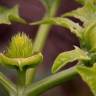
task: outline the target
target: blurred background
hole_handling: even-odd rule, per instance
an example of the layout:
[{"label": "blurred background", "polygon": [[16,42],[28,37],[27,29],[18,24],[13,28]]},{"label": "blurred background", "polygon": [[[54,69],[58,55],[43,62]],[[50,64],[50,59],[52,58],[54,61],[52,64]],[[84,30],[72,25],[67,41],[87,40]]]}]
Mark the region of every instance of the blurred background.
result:
[{"label": "blurred background", "polygon": [[[53,62],[56,57],[60,52],[67,51],[73,49],[73,45],[75,45],[79,46],[79,43],[77,38],[68,30],[61,27],[56,26],[52,26],[51,30],[50,31],[49,35],[44,48],[43,51],[44,56],[44,60],[43,64],[39,65],[38,68],[36,75],[36,80],[39,80],[51,74],[50,70]],[[20,12],[20,16],[24,18],[27,22],[32,22],[36,21],[41,20],[44,15],[45,11],[43,6],[40,1],[41,0],[0,0],[0,5],[6,6],[6,7],[10,8],[17,4],[19,4],[20,8],[19,7]],[[42,95],[43,96],[93,96],[88,87],[82,80],[80,77],[80,75],[72,80],[66,82],[60,86],[57,87],[50,90]],[[24,32],[32,38],[33,42],[35,37],[39,26],[33,26],[25,25],[14,23],[11,24],[13,25],[0,25],[0,50],[2,51],[5,49],[9,42],[11,37],[18,32]],[[73,0],[61,0],[61,4],[58,10],[57,15],[58,16],[59,16],[64,13],[81,6]],[[5,68],[2,66],[0,66],[0,71],[7,75],[9,78],[15,82],[16,82],[16,78],[17,76],[15,71],[10,69]],[[7,94],[4,90],[2,86],[0,84],[0,96],[4,96]],[[69,65],[71,66],[66,66],[64,69],[74,65],[75,63],[75,62],[71,64]]]}]

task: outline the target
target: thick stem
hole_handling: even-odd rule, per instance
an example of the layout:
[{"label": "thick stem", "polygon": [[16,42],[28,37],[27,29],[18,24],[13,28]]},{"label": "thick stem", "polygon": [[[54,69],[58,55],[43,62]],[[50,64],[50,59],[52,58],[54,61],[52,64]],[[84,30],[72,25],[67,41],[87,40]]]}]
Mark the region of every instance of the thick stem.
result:
[{"label": "thick stem", "polygon": [[18,82],[17,82],[19,87],[20,85],[21,87],[25,85],[25,72],[26,74],[25,70],[21,71],[19,69],[18,74]]},{"label": "thick stem", "polygon": [[[15,96],[16,94],[16,86],[12,83],[14,82],[12,82],[4,75],[0,72],[0,82],[8,92],[10,95],[10,96]],[[15,95],[13,95],[13,94],[14,94]]]},{"label": "thick stem", "polygon": [[[41,24],[37,33],[37,34],[33,48],[33,54],[35,52],[42,51],[43,48],[47,38],[49,31],[51,27],[51,25],[49,24]],[[37,69],[31,69],[33,68],[29,69],[28,69],[26,77],[26,85],[30,84],[32,81],[34,77],[35,71]],[[50,16],[50,17],[54,17],[56,13],[60,3],[60,0],[56,0],[52,6],[51,10],[50,11]],[[49,15],[47,16],[43,17],[45,18],[49,16]]]},{"label": "thick stem", "polygon": [[71,79],[75,76],[77,75],[76,68],[77,67],[73,67],[68,69],[53,75],[46,78],[31,85],[26,88],[26,93],[25,91],[26,95],[29,95],[30,96],[30,94],[33,96],[39,96],[40,95],[49,89],[50,89],[56,86],[61,84],[66,81]]},{"label": "thick stem", "polygon": [[19,69],[18,73],[18,77],[17,88],[17,96],[26,96],[24,95],[25,85],[26,75],[26,71],[24,70],[25,71],[20,71]]},{"label": "thick stem", "polygon": [[[33,53],[36,52],[37,52],[41,51],[43,47],[45,42],[48,35],[48,33],[50,29],[50,25],[48,25],[44,24],[46,25],[41,25],[38,32],[34,45],[33,49]],[[26,83],[26,85],[30,84],[32,81],[34,77],[36,69],[32,68],[31,68],[27,70]]]}]

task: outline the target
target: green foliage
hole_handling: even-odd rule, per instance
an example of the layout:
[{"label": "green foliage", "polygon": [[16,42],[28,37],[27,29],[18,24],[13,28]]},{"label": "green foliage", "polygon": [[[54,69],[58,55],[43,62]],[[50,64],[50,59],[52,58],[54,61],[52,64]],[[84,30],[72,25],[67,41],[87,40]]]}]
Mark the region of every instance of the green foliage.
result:
[{"label": "green foliage", "polygon": [[19,33],[14,36],[12,38],[8,48],[7,49],[6,54],[5,52],[6,56],[13,58],[19,58],[22,57],[20,58],[32,56],[32,40],[28,38],[30,37],[25,36],[27,35],[23,33]]},{"label": "green foliage", "polygon": [[85,1],[87,0],[74,0],[82,4],[85,4]]},{"label": "green foliage", "polygon": [[92,21],[94,22],[90,22],[90,23],[86,28],[85,26],[83,37],[83,42],[85,42],[85,45],[87,49],[88,50],[92,52],[96,52],[96,21]]},{"label": "green foliage", "polygon": [[[85,82],[89,85],[91,89],[95,96],[96,94],[96,66],[94,70],[94,64],[96,61],[96,30],[96,0],[75,0],[77,1],[83,5],[82,7],[76,9],[66,13],[62,15],[62,17],[49,18],[45,18],[44,20],[38,22],[32,23],[32,25],[39,24],[55,24],[63,27],[68,29],[75,34],[76,34],[77,37],[79,37],[80,43],[80,48],[77,48],[77,47],[73,50],[72,51],[64,52],[59,55],[54,62],[53,66],[52,67],[52,73],[58,72],[57,71],[68,63],[77,60],[80,62],[84,63],[83,64],[82,66],[77,67],[77,71],[81,76]],[[74,17],[78,19],[83,22],[83,26],[80,26],[79,23],[77,23],[71,20],[69,17]],[[90,68],[85,66],[88,65],[89,67],[88,63],[89,64],[93,65]],[[88,64],[86,64],[87,62]]]},{"label": "green foliage", "polygon": [[[77,71],[88,85],[89,85],[93,93],[96,95],[96,79],[95,74],[96,76],[96,72],[95,70],[93,71],[94,67],[90,68],[86,67],[86,65],[91,64],[93,66],[96,61],[96,41],[95,43],[96,39],[96,21],[95,23],[96,15],[96,4],[95,6],[96,1],[94,0],[76,0],[78,1],[82,4],[84,5],[82,7],[67,13],[66,13],[60,17],[51,18],[47,18],[43,20],[38,22],[32,23],[32,25],[39,24],[55,24],[71,30],[74,34],[76,34],[77,37],[79,37],[80,43],[80,48],[77,48],[77,47],[73,50],[72,51],[64,52],[59,55],[54,62],[53,66],[52,67],[52,73],[58,72],[57,71],[68,63],[72,62],[76,60],[78,60],[78,61],[83,63],[82,67],[78,67],[77,70]],[[67,17],[74,17],[82,21],[83,22],[83,26],[80,26],[79,23],[77,23],[73,21],[69,18]],[[89,64],[86,64],[87,63]]]},{"label": "green foliage", "polygon": [[61,68],[67,64],[67,63],[72,62],[76,60],[90,60],[90,59],[87,54],[87,53],[80,49],[81,48],[75,47],[75,49],[71,51],[64,52],[60,54],[59,53],[59,57],[58,55],[53,65],[52,69],[52,73],[55,73],[56,72]]},{"label": "green foliage", "polygon": [[92,91],[94,95],[95,96],[96,96],[96,65],[95,67],[96,64],[93,64],[95,65],[91,68],[89,68],[85,66],[80,66],[80,64],[77,68],[77,71],[81,76],[86,83],[88,84]]},{"label": "green foliage", "polygon": [[[70,12],[64,14],[63,17],[65,18],[70,17],[74,17],[82,21],[83,23],[82,35],[81,36],[80,45],[84,45],[80,47],[84,48],[82,49],[87,49],[88,55],[89,53],[90,60],[89,60],[90,62],[92,66],[90,67],[86,67],[86,65],[84,61],[83,63],[81,59],[80,62],[81,62],[84,64],[82,65],[77,66],[77,71],[81,76],[86,83],[88,84],[92,91],[94,95],[95,96],[96,94],[96,64],[92,64],[93,63],[95,63],[96,61],[96,55],[92,55],[94,56],[91,55],[96,53],[96,20],[95,22],[96,18],[96,4],[95,6],[96,0],[76,0],[78,1],[84,5],[83,7],[77,9]],[[63,66],[63,63],[62,64]],[[60,68],[60,65],[59,66]]]},{"label": "green foliage", "polygon": [[[60,84],[67,79],[67,80],[71,78],[78,73],[80,74],[84,81],[88,84],[92,91],[95,96],[96,96],[96,41],[96,20],[95,22],[96,16],[96,0],[75,0],[78,2],[82,4],[83,6],[72,11],[64,14],[63,13],[62,17],[52,17],[54,16],[57,9],[58,8],[56,8],[59,2],[59,0],[41,0],[46,9],[46,13],[43,20],[33,23],[31,23],[31,25],[42,24],[41,28],[40,26],[39,34],[41,35],[37,35],[36,42],[38,43],[34,44],[34,51],[36,47],[40,41],[40,47],[39,45],[38,50],[41,50],[44,43],[44,41],[47,35],[51,24],[55,24],[68,29],[78,37],[80,41],[80,48],[75,46],[75,49],[70,51],[64,52],[63,52],[57,56],[56,60],[54,62],[52,69],[52,73],[54,73],[61,69],[61,68],[67,64],[76,60],[78,60],[78,65],[74,67],[64,71],[51,76],[33,84],[29,86],[25,86],[25,83],[28,80],[27,75],[25,78],[25,69],[34,68],[40,63],[43,61],[43,57],[41,53],[40,52],[33,54],[32,55],[33,52],[32,51],[33,47],[31,39],[26,36],[27,35],[23,33],[19,33],[13,37],[12,38],[8,48],[7,49],[5,53],[6,54],[0,53],[0,63],[6,66],[14,68],[19,70],[21,73],[24,72],[24,80],[27,78],[26,81],[24,81],[24,85],[22,86],[16,87],[12,84],[5,78],[1,78],[2,77],[4,76],[0,75],[0,79],[0,80],[4,82],[3,84],[6,88],[7,90],[10,89],[16,93],[17,95],[19,90],[20,92],[19,96],[20,95],[21,96],[25,95],[26,96],[32,93],[31,95],[38,94],[40,95],[42,93],[50,88],[51,88]],[[4,7],[0,7],[0,24],[11,24],[11,20],[12,22],[14,21],[22,23],[27,23],[19,16],[18,7],[18,6],[13,7],[15,8],[9,9]],[[70,18],[68,17],[74,17],[82,21],[83,23],[83,25],[82,26]],[[43,29],[44,34],[40,34],[42,31]],[[47,27],[44,25],[48,24],[48,26]],[[30,76],[28,77],[33,77],[29,75],[31,74],[27,74]],[[23,76],[21,75],[20,76],[21,79]],[[22,78],[21,82],[21,84],[23,80]],[[88,65],[92,64],[91,65],[91,66]],[[20,91],[19,89],[20,87]]]},{"label": "green foliage", "polygon": [[[77,48],[77,47],[73,50],[72,51],[64,52],[59,55],[54,62],[52,69],[52,73],[54,73],[56,72],[61,68],[67,64],[67,63],[72,62],[76,60],[80,60],[78,61],[83,63],[82,67],[81,65],[77,67],[77,71],[81,76],[85,82],[89,85],[91,89],[95,96],[96,94],[96,66],[94,70],[94,66],[96,64],[91,64],[96,62],[96,55],[92,55],[92,54],[96,54],[96,21],[95,23],[96,15],[96,0],[75,0],[77,1],[83,5],[82,7],[75,9],[77,10],[73,10],[70,12],[68,12],[62,15],[62,17],[48,18],[47,18],[44,20],[38,22],[32,23],[32,25],[39,24],[54,24],[67,28],[71,30],[71,32],[75,33],[78,38],[79,36],[80,44],[80,48]],[[78,19],[83,22],[83,26],[80,26],[79,23],[77,23],[73,21],[69,18],[67,17],[74,17]],[[93,67],[86,67],[86,63],[90,63]],[[86,61],[88,62],[85,62]]]},{"label": "green foliage", "polygon": [[19,16],[19,12],[17,4],[15,7],[9,9],[4,7],[0,6],[0,24],[11,24],[11,21],[16,21],[17,22],[26,24],[26,21]]},{"label": "green foliage", "polygon": [[31,23],[31,25],[42,24],[40,23],[45,24],[54,24],[67,28],[71,30],[71,33],[72,31],[75,35],[76,33],[76,37],[77,35],[80,39],[82,32],[81,33],[82,27],[79,27],[81,26],[77,23],[74,23],[73,21],[66,18],[58,17],[54,17],[56,18],[48,18],[34,23]]},{"label": "green foliage", "polygon": [[96,3],[96,0],[75,0],[78,2],[82,4],[85,4],[89,2],[92,3]]},{"label": "green foliage", "polygon": [[[73,10],[73,11],[64,14],[63,17],[74,17],[82,21],[84,23],[84,26],[89,24],[89,22],[91,22],[94,21],[96,19],[96,6],[93,3],[90,3],[90,2],[86,3],[83,7],[79,8],[76,9],[76,10]],[[84,1],[84,0],[83,0]],[[86,1],[86,0],[85,1]]]}]

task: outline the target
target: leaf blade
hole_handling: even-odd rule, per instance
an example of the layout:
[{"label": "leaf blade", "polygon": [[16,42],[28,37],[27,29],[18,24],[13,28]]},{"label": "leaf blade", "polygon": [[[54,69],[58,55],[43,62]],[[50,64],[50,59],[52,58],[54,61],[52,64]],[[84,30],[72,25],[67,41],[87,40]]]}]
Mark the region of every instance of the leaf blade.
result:
[{"label": "leaf blade", "polygon": [[83,5],[89,2],[90,3],[96,3],[96,0],[76,0],[77,2],[83,4]]},{"label": "leaf blade", "polygon": [[81,38],[82,32],[81,33],[82,27],[77,23],[76,23],[69,19],[60,17],[56,17],[52,18],[47,18],[43,20],[35,22],[36,23],[31,23],[30,25],[44,24],[53,24],[61,26],[71,30],[72,33],[76,34],[77,37]]},{"label": "leaf blade", "polygon": [[86,55],[88,54],[84,53],[85,52],[77,47],[74,48],[76,49],[69,51],[61,53],[58,57],[57,55],[57,57],[53,64],[52,69],[52,73],[55,73],[56,72],[68,63],[71,62],[75,61],[76,60],[89,60],[90,58]]},{"label": "leaf blade", "polygon": [[15,21],[19,23],[23,23],[26,24],[26,21],[19,16],[19,9],[17,4],[15,7],[9,9],[9,8],[4,7],[0,6],[0,24],[11,24],[11,21]]},{"label": "leaf blade", "polygon": [[83,23],[84,21],[84,25],[86,25],[88,22],[89,24],[89,21],[96,19],[96,15],[95,17],[96,13],[96,6],[91,2],[92,3],[89,2],[87,3],[83,6],[84,7],[78,8],[75,10],[68,12],[61,16],[64,17],[74,17],[81,20]]},{"label": "leaf blade", "polygon": [[96,21],[92,21],[94,22],[90,22],[87,27],[84,28],[83,38],[83,42],[85,42],[85,45],[88,51],[89,50],[91,52],[95,52],[96,50],[96,41],[95,43],[96,39],[96,31],[95,33],[96,27]]},{"label": "leaf blade", "polygon": [[77,71],[85,82],[87,83],[91,90],[94,95],[95,96],[96,96],[96,69],[95,67],[95,72],[93,68],[94,67],[90,68],[83,66],[79,66],[81,65],[77,66]]}]

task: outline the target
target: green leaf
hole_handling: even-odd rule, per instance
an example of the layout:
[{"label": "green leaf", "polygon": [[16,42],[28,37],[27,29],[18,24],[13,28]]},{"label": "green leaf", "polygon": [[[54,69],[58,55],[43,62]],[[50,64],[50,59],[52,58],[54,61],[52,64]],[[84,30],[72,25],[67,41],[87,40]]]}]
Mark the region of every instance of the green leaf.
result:
[{"label": "green leaf", "polygon": [[64,14],[63,17],[71,17],[69,16],[74,17],[81,20],[84,24],[85,25],[87,25],[90,21],[94,21],[96,18],[96,6],[95,5],[91,3],[88,3],[82,7],[72,11]]},{"label": "green leaf", "polygon": [[84,36],[83,34],[84,41],[82,41],[86,43],[85,44],[86,48],[92,52],[96,52],[96,21],[92,21],[94,22],[90,22],[88,26],[84,28],[84,34],[83,32]]},{"label": "green leaf", "polygon": [[52,73],[55,73],[56,72],[68,63],[71,62],[75,61],[76,60],[89,60],[90,59],[87,54],[87,53],[80,49],[81,48],[75,47],[75,49],[71,51],[61,53],[58,57],[57,55],[57,57],[53,64],[52,69]]},{"label": "green leaf", "polygon": [[82,27],[77,23],[76,23],[69,19],[65,18],[57,17],[53,17],[55,18],[47,18],[43,20],[33,23],[31,23],[31,25],[42,24],[54,24],[67,28],[71,30],[71,33],[72,31],[75,35],[76,33],[76,36],[81,37],[82,33],[81,34]]},{"label": "green leaf", "polygon": [[96,66],[95,68],[91,67],[93,68],[89,68],[84,66],[80,66],[80,64],[77,68],[77,72],[81,75],[82,79],[87,83],[94,95],[95,96],[96,96]]},{"label": "green leaf", "polygon": [[85,4],[85,1],[87,0],[74,0],[82,4]]},{"label": "green leaf", "polygon": [[26,24],[26,21],[19,16],[19,12],[17,4],[15,7],[9,9],[4,7],[0,6],[0,24],[11,24],[11,20],[13,22],[17,22]]},{"label": "green leaf", "polygon": [[89,2],[90,3],[96,3],[96,0],[75,0],[78,2],[82,4],[85,4]]}]

